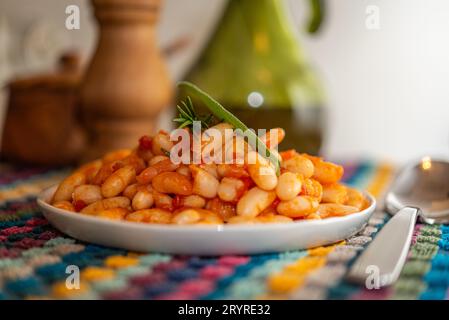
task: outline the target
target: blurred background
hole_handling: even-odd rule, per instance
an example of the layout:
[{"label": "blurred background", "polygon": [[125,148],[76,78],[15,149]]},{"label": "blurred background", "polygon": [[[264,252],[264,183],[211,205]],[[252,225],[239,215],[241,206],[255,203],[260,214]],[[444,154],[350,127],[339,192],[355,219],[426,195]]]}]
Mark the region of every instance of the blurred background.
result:
[{"label": "blurred background", "polygon": [[[428,155],[449,157],[449,42],[445,40],[449,29],[449,2],[442,0],[360,0],[326,1],[324,21],[319,31],[314,35],[307,34],[306,25],[310,15],[309,1],[293,0],[273,0],[282,2],[286,10],[286,18],[291,20],[302,59],[319,82],[325,114],[321,153],[335,159],[387,159],[398,163]],[[0,97],[0,133],[4,125],[8,100],[8,91],[5,87],[13,77],[30,75],[54,69],[62,53],[74,49],[78,51],[84,66],[93,54],[98,36],[98,30],[89,0],[0,0],[0,84],[3,88]],[[208,41],[221,17],[227,1],[223,0],[164,0],[157,25],[157,47],[163,48],[175,47],[174,52],[165,58],[170,78],[174,81],[184,78],[207,47]],[[67,30],[65,26],[67,15],[65,11],[68,5],[77,5],[80,9],[80,30]],[[170,127],[170,108],[165,108],[157,126]],[[239,56],[239,52],[226,52],[227,55]]]}]

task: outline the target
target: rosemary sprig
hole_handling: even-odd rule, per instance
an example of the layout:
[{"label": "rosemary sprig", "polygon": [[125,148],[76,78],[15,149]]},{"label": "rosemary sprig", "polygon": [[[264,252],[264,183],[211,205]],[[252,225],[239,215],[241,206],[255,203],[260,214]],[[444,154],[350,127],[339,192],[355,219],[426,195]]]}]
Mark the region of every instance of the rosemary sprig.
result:
[{"label": "rosemary sprig", "polygon": [[275,167],[277,175],[280,175],[280,162],[278,156],[274,153],[272,153],[262,140],[239,119],[226,109],[208,94],[190,82],[183,81],[178,83],[178,87],[183,90],[188,94],[201,100],[205,104],[215,117],[232,125],[236,129],[240,129],[248,134],[249,138],[248,141],[253,148],[258,151],[260,155],[269,159]]},{"label": "rosemary sprig", "polygon": [[181,101],[181,106],[177,105],[177,109],[179,113],[177,118],[173,119],[173,121],[179,124],[178,127],[179,128],[189,127],[192,126],[194,121],[200,121],[202,126],[202,127],[209,128],[210,124],[212,120],[213,116],[211,113],[208,117],[203,117],[197,114],[194,108],[191,98],[188,95],[186,101]]}]

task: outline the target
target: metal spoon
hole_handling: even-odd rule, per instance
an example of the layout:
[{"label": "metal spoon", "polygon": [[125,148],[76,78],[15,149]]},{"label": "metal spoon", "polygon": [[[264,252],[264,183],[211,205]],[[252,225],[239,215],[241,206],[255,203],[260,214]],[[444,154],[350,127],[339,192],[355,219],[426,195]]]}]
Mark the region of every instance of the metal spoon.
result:
[{"label": "metal spoon", "polygon": [[387,194],[385,200],[385,207],[387,212],[394,215],[353,265],[347,276],[347,280],[360,284],[366,284],[370,274],[378,277],[378,283],[380,287],[393,284],[399,276],[406,259],[417,217],[423,222],[428,224],[441,223],[449,223],[449,162],[442,160],[432,160],[427,157],[420,162],[406,166],[398,175]]}]

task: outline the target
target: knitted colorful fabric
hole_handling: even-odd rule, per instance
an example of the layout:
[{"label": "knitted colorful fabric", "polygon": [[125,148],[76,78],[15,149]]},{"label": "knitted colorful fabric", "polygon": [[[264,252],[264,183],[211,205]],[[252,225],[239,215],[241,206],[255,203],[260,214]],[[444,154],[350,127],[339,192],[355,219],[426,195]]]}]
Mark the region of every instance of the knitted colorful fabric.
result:
[{"label": "knitted colorful fabric", "polygon": [[[35,195],[43,188],[53,184],[67,173],[67,169],[19,168],[0,164],[0,299],[261,299],[446,299],[449,282],[449,228],[442,226],[417,226],[408,260],[398,282],[387,290],[369,290],[347,283],[343,279],[348,268],[357,256],[372,239],[389,217],[382,212],[376,212],[365,229],[350,239],[334,245],[304,250],[247,256],[230,256],[212,257],[180,256],[156,253],[144,254],[79,242],[55,230],[41,214],[35,203]],[[391,166],[365,162],[346,165],[345,183],[370,191],[379,198],[391,178]],[[80,283],[71,277],[74,265],[80,269]]]}]

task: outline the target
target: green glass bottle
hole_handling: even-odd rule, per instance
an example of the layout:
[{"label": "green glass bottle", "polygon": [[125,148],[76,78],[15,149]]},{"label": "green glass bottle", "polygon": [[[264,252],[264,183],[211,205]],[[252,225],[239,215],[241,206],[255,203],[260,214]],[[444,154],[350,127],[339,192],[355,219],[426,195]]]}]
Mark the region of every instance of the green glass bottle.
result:
[{"label": "green glass bottle", "polygon": [[290,20],[284,7],[284,0],[229,0],[227,6],[215,32],[196,63],[186,75],[185,80],[192,82],[213,96],[252,129],[267,129],[280,126],[286,130],[286,136],[279,149],[294,148],[301,152],[317,154],[321,145],[322,133],[323,92],[313,71],[306,61]]}]

